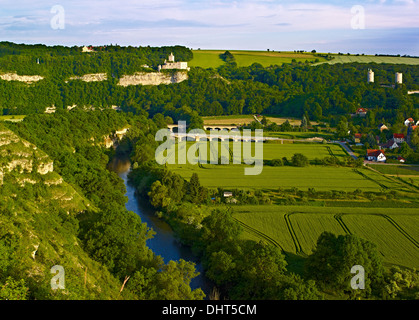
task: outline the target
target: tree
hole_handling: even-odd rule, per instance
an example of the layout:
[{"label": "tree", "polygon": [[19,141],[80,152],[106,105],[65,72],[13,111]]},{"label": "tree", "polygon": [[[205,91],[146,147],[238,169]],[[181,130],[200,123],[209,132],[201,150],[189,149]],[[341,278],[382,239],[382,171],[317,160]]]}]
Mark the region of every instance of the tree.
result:
[{"label": "tree", "polygon": [[303,131],[307,131],[308,122],[306,116],[304,115],[301,122],[300,127]]},{"label": "tree", "polygon": [[12,277],[8,277],[3,285],[0,284],[0,300],[27,300],[28,290],[26,286],[25,282],[23,279],[19,280],[14,280]]},{"label": "tree", "polygon": [[[337,236],[329,232],[323,232],[318,238],[316,247],[312,254],[309,256],[305,265],[307,276],[321,284],[325,288],[329,288],[334,289],[342,293],[357,294],[368,296],[374,291],[377,293],[382,289],[384,272],[381,257],[375,245],[369,241],[359,238],[354,235],[341,235]],[[360,290],[356,291],[351,288],[350,281],[354,275],[350,272],[351,268],[356,265],[361,265],[365,271],[365,290]]]},{"label": "tree", "polygon": [[299,167],[303,167],[307,166],[309,162],[307,157],[304,155],[300,153],[297,153],[293,155],[291,162],[293,166]]},{"label": "tree", "polygon": [[167,187],[161,184],[162,183],[158,180],[151,185],[151,189],[148,195],[150,199],[150,202],[153,206],[154,207],[159,209],[167,207],[170,203],[170,199],[168,195]]}]

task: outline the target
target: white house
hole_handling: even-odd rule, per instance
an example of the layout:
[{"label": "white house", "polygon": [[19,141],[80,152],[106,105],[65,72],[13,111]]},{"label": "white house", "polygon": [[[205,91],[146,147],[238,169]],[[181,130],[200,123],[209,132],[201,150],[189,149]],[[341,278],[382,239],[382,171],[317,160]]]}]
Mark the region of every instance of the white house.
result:
[{"label": "white house", "polygon": [[386,161],[386,158],[384,154],[381,150],[372,149],[368,149],[367,152],[367,160],[371,161],[384,162]]}]

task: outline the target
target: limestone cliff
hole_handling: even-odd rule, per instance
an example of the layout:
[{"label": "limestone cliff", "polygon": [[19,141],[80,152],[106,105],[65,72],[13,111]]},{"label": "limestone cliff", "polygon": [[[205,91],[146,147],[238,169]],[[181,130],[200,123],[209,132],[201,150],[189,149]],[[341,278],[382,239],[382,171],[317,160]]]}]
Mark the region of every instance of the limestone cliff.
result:
[{"label": "limestone cliff", "polygon": [[71,77],[70,80],[81,80],[87,82],[103,81],[107,80],[107,74],[105,73],[96,73],[94,74],[87,74],[82,76],[76,77],[78,76]]},{"label": "limestone cliff", "polygon": [[188,75],[187,72],[177,71],[172,74],[164,72],[153,72],[149,73],[143,72],[138,72],[133,75],[126,75],[120,78],[119,84],[120,86],[139,85],[154,85],[179,83],[188,79]]},{"label": "limestone cliff", "polygon": [[16,74],[17,73],[8,73],[0,75],[0,79],[8,81],[17,81],[24,82],[28,84],[44,79],[42,76],[37,75],[31,76],[25,75],[21,76]]}]

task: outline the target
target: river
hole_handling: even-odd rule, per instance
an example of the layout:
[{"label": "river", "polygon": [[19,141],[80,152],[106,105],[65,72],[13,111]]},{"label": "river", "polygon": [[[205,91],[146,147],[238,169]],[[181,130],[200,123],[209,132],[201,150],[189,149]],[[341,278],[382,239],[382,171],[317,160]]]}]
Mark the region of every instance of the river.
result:
[{"label": "river", "polygon": [[201,288],[204,292],[207,300],[213,285],[210,280],[205,277],[202,265],[197,258],[192,252],[190,248],[181,244],[180,242],[176,240],[174,232],[168,224],[154,215],[154,209],[141,202],[135,195],[135,188],[128,183],[128,173],[130,172],[131,164],[129,160],[115,157],[110,165],[110,169],[116,172],[123,181],[126,187],[126,192],[125,196],[129,199],[126,205],[127,210],[132,211],[139,215],[142,222],[147,224],[147,226],[156,232],[152,239],[147,240],[147,245],[156,255],[160,255],[166,263],[171,260],[177,261],[181,259],[194,262],[196,269],[200,274],[191,281],[191,289]]}]

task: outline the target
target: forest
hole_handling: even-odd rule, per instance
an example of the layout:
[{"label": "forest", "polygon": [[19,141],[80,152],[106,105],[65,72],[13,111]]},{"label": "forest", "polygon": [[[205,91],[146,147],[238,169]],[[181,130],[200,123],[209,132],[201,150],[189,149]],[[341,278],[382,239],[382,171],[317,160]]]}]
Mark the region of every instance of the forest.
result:
[{"label": "forest", "polygon": [[[120,87],[117,82],[122,75],[144,70],[144,65],[154,68],[165,60],[169,52],[174,52],[177,60],[189,61],[193,55],[191,50],[181,46],[159,48],[106,46],[94,53],[82,53],[73,48],[16,45],[8,43],[0,43],[0,71],[4,73],[14,71],[20,74],[40,74],[46,78],[30,85],[15,81],[11,82],[0,80],[0,114],[22,114],[43,113],[47,107],[54,106],[60,110],[72,106],[106,108],[119,105],[124,111],[140,114],[145,111],[152,115],[162,113],[177,120],[174,114],[179,108],[186,106],[197,112],[199,116],[254,114],[262,113],[301,118],[305,114],[313,121],[327,121],[336,125],[340,116],[348,116],[362,106],[373,112],[373,117],[394,124],[409,117],[418,118],[418,94],[408,95],[407,90],[419,90],[419,67],[407,65],[367,64],[354,63],[314,66],[296,63],[264,67],[256,63],[249,67],[238,67],[233,63],[227,63],[216,69],[191,68],[188,81],[172,85]],[[108,80],[100,82],[84,82],[80,80],[68,80],[68,77],[101,72],[108,73]],[[403,73],[403,84],[393,87],[395,71]],[[375,71],[375,83],[367,83],[366,77],[369,67]],[[40,55],[45,55],[45,61],[36,62]]]}]

